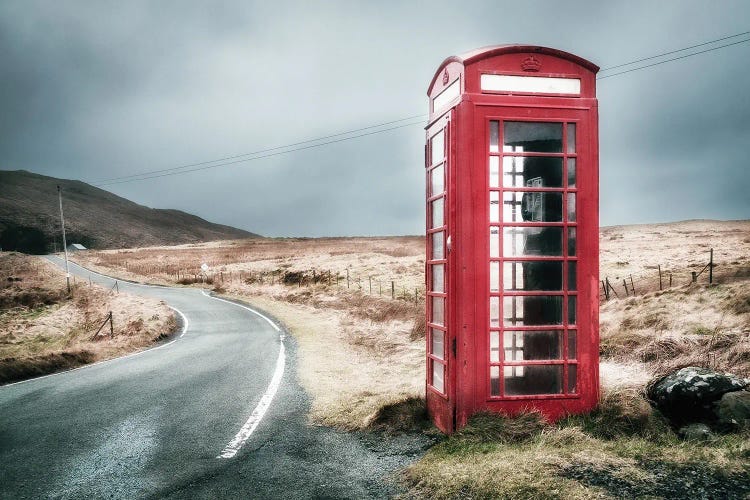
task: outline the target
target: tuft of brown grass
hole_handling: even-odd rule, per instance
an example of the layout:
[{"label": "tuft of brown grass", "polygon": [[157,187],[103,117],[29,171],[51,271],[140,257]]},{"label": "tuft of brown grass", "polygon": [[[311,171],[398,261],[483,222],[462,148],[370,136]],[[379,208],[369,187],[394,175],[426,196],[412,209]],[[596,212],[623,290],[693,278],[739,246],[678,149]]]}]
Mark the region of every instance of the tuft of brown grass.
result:
[{"label": "tuft of brown grass", "polygon": [[389,433],[400,433],[407,432],[424,431],[432,426],[427,410],[425,400],[423,397],[412,396],[401,399],[395,402],[386,404],[380,407],[372,417],[367,425],[367,429],[373,431],[379,431]]}]

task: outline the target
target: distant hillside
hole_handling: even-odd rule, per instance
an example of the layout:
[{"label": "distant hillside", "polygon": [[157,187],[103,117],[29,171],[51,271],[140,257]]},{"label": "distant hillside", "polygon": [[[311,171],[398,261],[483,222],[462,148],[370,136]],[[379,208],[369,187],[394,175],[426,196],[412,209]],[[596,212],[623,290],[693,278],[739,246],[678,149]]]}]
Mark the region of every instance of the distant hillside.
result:
[{"label": "distant hillside", "polygon": [[25,171],[0,171],[0,244],[3,250],[17,250],[29,253],[44,253],[61,247],[60,224],[57,185],[63,188],[63,203],[68,243],[80,243],[89,248],[124,248],[160,245],[170,245],[206,241],[255,237],[259,235],[231,227],[212,223],[193,215],[178,210],[152,209],[135,203],[80,181],[66,180],[35,174]]}]

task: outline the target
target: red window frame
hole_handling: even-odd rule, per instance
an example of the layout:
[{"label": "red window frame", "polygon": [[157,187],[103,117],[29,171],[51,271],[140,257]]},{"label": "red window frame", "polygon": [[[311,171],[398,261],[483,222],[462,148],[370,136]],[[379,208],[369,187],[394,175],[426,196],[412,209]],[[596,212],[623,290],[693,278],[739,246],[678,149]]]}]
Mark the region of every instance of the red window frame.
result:
[{"label": "red window frame", "polygon": [[[571,124],[576,127],[575,135],[577,143],[580,136],[580,118],[523,117],[493,116],[489,114],[484,117],[484,149],[487,199],[485,204],[486,210],[487,266],[486,294],[488,311],[486,329],[486,397],[487,401],[533,399],[580,398],[578,379],[579,346],[578,329],[578,313],[580,306],[578,299],[578,279],[573,289],[570,288],[570,266],[573,262],[578,269],[578,254],[570,255],[570,230],[578,227],[578,214],[571,220],[568,210],[570,196],[576,197],[578,192],[580,165],[580,144],[574,144],[573,152],[568,148],[569,128]],[[504,122],[562,123],[562,150],[558,153],[504,151]],[[562,158],[562,181],[560,187],[534,187],[504,186],[504,158],[539,157]],[[505,220],[504,193],[562,193],[562,212],[560,221],[522,222]],[[562,333],[561,359],[549,360],[506,360],[505,332],[557,331]],[[523,228],[528,227],[561,227],[561,255],[547,256],[505,255],[505,228]],[[561,290],[505,290],[505,263],[541,262],[562,262]],[[562,299],[561,317],[559,323],[543,325],[506,325],[505,299],[515,297],[557,297]],[[561,393],[506,394],[506,369],[526,366],[562,366]],[[498,123],[497,152],[490,152],[490,130],[492,121]],[[492,156],[498,158],[497,186],[490,187],[490,164]],[[576,162],[576,174],[574,187],[569,186],[568,168],[570,158]],[[491,255],[491,232],[494,227],[498,232],[498,245],[496,257]],[[492,360],[492,335],[497,331],[499,355],[497,361]],[[499,216],[497,221],[491,221],[490,205],[493,198],[497,199]],[[492,263],[498,263],[497,290],[492,289]],[[574,322],[571,322],[569,303],[573,296],[576,302]],[[493,326],[492,309],[493,299],[497,301],[497,324]],[[493,394],[492,379],[493,371],[497,372],[498,392]],[[571,391],[571,370],[576,372],[576,382]],[[571,353],[571,336],[575,336],[575,352]]]},{"label": "red window frame", "polygon": [[[441,120],[428,130],[426,158],[426,183],[427,195],[426,200],[427,258],[425,266],[426,274],[426,308],[427,320],[426,324],[427,358],[427,387],[442,397],[447,398],[449,387],[449,372],[448,361],[449,355],[448,316],[448,194],[448,168],[449,130],[447,120]],[[434,354],[433,331],[443,331],[443,348],[442,357]],[[443,271],[442,284],[442,291],[434,291],[433,268],[441,264]],[[442,224],[434,227],[433,201],[442,199]],[[442,324],[434,322],[433,299],[443,300],[443,313]],[[432,175],[438,169],[442,169],[442,190],[438,192],[433,192]],[[433,234],[442,233],[442,243],[441,255],[435,256],[433,245]],[[442,156],[433,154],[433,141],[438,134],[442,134]],[[442,367],[443,378],[442,383],[442,388],[435,385],[434,376],[434,368],[436,364]]]}]

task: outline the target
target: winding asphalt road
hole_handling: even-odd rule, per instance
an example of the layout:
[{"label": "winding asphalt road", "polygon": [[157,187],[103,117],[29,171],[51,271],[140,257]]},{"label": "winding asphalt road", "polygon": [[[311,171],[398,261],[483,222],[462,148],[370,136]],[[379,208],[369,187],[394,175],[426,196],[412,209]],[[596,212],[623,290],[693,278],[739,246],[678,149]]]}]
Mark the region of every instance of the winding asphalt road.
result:
[{"label": "winding asphalt road", "polygon": [[[419,456],[431,443],[425,436],[407,435],[394,437],[345,433],[306,424],[310,400],[297,382],[295,340],[266,315],[237,304],[213,298],[196,289],[143,286],[120,281],[120,291],[162,299],[182,314],[183,331],[161,345],[143,352],[67,372],[0,387],[0,498],[383,498],[399,492],[393,473]],[[71,264],[71,273],[110,287],[114,280]]]}]

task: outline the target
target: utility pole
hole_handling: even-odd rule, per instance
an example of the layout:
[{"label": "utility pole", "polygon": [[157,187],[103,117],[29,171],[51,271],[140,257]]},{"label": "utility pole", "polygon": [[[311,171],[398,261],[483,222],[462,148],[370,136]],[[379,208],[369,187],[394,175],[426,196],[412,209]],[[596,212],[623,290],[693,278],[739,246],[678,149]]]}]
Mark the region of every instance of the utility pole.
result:
[{"label": "utility pole", "polygon": [[59,202],[61,222],[62,230],[63,246],[65,258],[66,279],[68,294],[71,290],[70,283],[70,275],[68,265],[68,258],[64,220],[62,203],[61,190],[60,185],[57,186],[58,192]]}]

